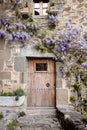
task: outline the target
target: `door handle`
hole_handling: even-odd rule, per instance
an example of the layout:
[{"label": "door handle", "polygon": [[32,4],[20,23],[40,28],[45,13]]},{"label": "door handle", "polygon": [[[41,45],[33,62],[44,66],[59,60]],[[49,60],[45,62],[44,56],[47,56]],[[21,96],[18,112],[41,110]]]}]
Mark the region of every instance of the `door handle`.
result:
[{"label": "door handle", "polygon": [[50,87],[50,83],[46,83],[46,87]]}]

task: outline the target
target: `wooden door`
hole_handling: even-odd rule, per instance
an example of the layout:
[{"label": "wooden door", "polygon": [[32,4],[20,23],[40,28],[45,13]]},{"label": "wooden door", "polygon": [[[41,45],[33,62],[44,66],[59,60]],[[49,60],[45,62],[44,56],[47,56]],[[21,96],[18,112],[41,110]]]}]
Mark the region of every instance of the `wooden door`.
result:
[{"label": "wooden door", "polygon": [[28,96],[27,101],[28,107],[55,107],[55,68],[54,61],[51,59],[30,59],[29,62],[29,80],[28,85],[29,83],[28,90]]}]

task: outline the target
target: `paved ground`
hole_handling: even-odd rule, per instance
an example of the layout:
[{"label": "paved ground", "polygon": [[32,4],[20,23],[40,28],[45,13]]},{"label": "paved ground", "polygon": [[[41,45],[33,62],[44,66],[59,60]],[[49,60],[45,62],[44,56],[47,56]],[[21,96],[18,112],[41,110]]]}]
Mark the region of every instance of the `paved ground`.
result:
[{"label": "paved ground", "polygon": [[[16,110],[12,109],[14,110],[10,109],[0,108],[0,114],[2,111],[4,118],[0,119],[0,130],[63,130],[61,127],[57,118],[53,112],[55,110],[50,110],[49,112],[45,114],[46,111],[44,112],[41,111],[42,114],[39,113],[40,111],[36,114],[35,114],[31,112],[31,115],[29,112],[31,111],[29,111],[25,113],[27,115],[21,116],[19,118],[19,113],[21,113],[21,109],[17,110],[16,108]],[[19,122],[18,126],[14,128],[10,129],[8,129],[7,124],[8,126],[9,122],[11,122],[15,119],[17,119]]]},{"label": "paved ground", "polygon": [[[49,116],[27,116],[25,117],[24,117],[20,119],[21,125],[21,130],[63,130],[60,125],[57,118],[55,117],[50,116],[52,117]],[[25,121],[26,122],[23,122],[23,118]]]}]

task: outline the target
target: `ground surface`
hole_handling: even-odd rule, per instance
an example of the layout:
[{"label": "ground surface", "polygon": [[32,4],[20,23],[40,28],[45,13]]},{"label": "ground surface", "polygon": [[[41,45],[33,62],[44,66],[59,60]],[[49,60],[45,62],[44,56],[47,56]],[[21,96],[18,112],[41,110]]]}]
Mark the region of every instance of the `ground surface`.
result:
[{"label": "ground surface", "polygon": [[[20,116],[19,118],[19,112],[20,114],[22,110],[20,108],[19,110],[13,109],[9,110],[11,109],[1,108],[0,107],[0,112],[2,112],[4,117],[5,118],[0,119],[0,130],[64,130],[60,127],[62,126],[60,125],[58,120],[55,114],[51,114],[54,112],[52,111],[50,111],[47,113],[43,111],[39,112],[41,113],[37,112],[37,114],[33,114],[36,112],[34,110],[34,113],[30,113],[30,111],[27,112],[27,114],[26,112],[24,116]],[[19,122],[18,126],[14,127],[16,128],[8,129],[7,124],[8,126],[9,122],[11,122],[15,119],[17,119]]]}]

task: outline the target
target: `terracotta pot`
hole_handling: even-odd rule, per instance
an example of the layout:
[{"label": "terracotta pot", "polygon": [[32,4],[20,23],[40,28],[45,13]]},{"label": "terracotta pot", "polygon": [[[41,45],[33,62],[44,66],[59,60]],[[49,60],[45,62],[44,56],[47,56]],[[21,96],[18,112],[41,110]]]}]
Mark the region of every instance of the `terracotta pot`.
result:
[{"label": "terracotta pot", "polygon": [[28,7],[24,7],[23,10],[24,11],[28,12],[29,11]]},{"label": "terracotta pot", "polygon": [[54,10],[55,8],[55,6],[50,6],[50,10]]}]

